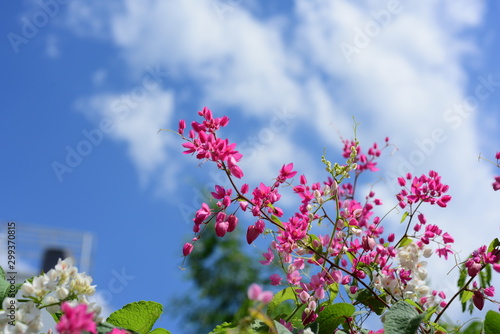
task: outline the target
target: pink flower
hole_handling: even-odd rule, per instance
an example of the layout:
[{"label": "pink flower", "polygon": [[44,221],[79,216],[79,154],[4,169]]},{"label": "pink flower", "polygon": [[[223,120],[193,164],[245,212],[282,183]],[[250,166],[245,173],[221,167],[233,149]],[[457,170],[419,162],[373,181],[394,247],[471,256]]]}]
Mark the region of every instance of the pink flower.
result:
[{"label": "pink flower", "polygon": [[227,221],[229,225],[227,231],[228,232],[233,232],[235,229],[238,223],[238,218],[234,215],[232,214],[227,217]]},{"label": "pink flower", "polygon": [[449,195],[444,195],[446,196],[442,196],[439,200],[438,198],[437,204],[441,207],[446,207],[448,202],[453,198]]},{"label": "pink flower", "polygon": [[243,211],[246,211],[247,208],[249,203],[245,201],[241,201],[240,203],[239,201],[240,206]]},{"label": "pink flower", "polygon": [[126,330],[117,328],[115,328],[110,332],[108,333],[111,334],[127,334],[128,332]]},{"label": "pink flower", "polygon": [[447,260],[448,258],[448,254],[453,254],[453,251],[449,248],[451,248],[450,245],[446,245],[446,246],[442,248],[438,248],[436,249],[436,253],[437,253],[439,257],[443,257]]},{"label": "pink flower", "polygon": [[270,291],[263,291],[261,286],[257,284],[253,283],[248,289],[247,294],[249,299],[252,300],[259,301],[267,304],[268,303],[270,302],[274,294]]},{"label": "pink flower", "polygon": [[484,306],[484,297],[478,290],[474,291],[473,299],[473,303],[476,307],[477,309],[482,310]]},{"label": "pink flower", "polygon": [[287,279],[290,284],[294,285],[298,285],[302,279],[302,276],[301,276],[299,271],[297,270],[295,270],[288,274],[287,275]]},{"label": "pink flower", "polygon": [[500,176],[496,176],[498,177],[495,177],[495,181],[492,186],[493,186],[494,191],[496,191],[500,190]]},{"label": "pink flower", "polygon": [[186,124],[184,120],[180,120],[179,123],[178,133],[181,135],[183,135],[184,131],[185,127],[186,129]]},{"label": "pink flower", "polygon": [[195,218],[193,219],[195,223],[196,224],[200,224],[211,214],[211,210],[209,206],[205,203],[202,203],[202,207],[195,213]]},{"label": "pink flower", "polygon": [[347,275],[345,276],[341,279],[341,284],[345,285],[350,283],[351,279],[351,277]]},{"label": "pink flower", "polygon": [[280,175],[278,176],[277,181],[278,183],[282,183],[286,181],[286,179],[294,177],[297,173],[296,171],[293,171],[293,163],[291,163],[287,165],[283,165],[280,171]]},{"label": "pink flower", "polygon": [[262,261],[259,261],[260,263],[264,265],[268,265],[271,264],[274,258],[274,254],[271,248],[268,248],[268,252],[267,253],[263,253],[263,257],[264,256],[266,260]]},{"label": "pink flower", "polygon": [[183,254],[184,256],[188,256],[192,251],[194,246],[190,243],[185,243],[185,245],[183,247]]},{"label": "pink flower", "polygon": [[265,227],[265,223],[261,220],[258,221],[254,224],[256,225],[251,225],[248,227],[247,234],[247,243],[250,244],[264,231]]},{"label": "pink flower", "polygon": [[490,287],[484,289],[484,294],[490,297],[494,297],[495,291],[495,290],[494,286],[490,286]]},{"label": "pink flower", "polygon": [[270,276],[271,285],[276,286],[281,284],[281,282],[282,278],[277,274],[274,274]]},{"label": "pink flower", "polygon": [[404,187],[406,184],[406,180],[404,178],[400,177],[398,177],[398,182],[400,186]]},{"label": "pink flower", "polygon": [[216,235],[219,237],[223,237],[226,233],[227,232],[229,227],[229,223],[226,221],[217,221],[215,225]]},{"label": "pink flower", "polygon": [[283,319],[281,319],[280,318],[279,323],[286,327],[289,331],[293,331],[293,327],[292,322],[287,322]]},{"label": "pink flower", "polygon": [[56,326],[57,331],[62,334],[79,334],[83,331],[90,332],[96,334],[96,325],[93,320],[94,314],[91,312],[87,313],[87,304],[80,304],[75,307],[71,307],[69,303],[65,302],[61,305],[61,309],[64,313]]},{"label": "pink flower", "polygon": [[230,189],[226,192],[225,188],[221,186],[217,185],[215,185],[215,192],[211,192],[211,195],[216,199],[222,199],[226,196],[230,196],[232,192],[232,189]]},{"label": "pink flower", "polygon": [[452,243],[454,242],[454,238],[446,232],[442,235],[443,241],[445,243]]},{"label": "pink flower", "polygon": [[228,166],[231,173],[233,175],[237,178],[242,178],[244,174],[243,173],[241,169],[237,166],[235,157],[234,156],[230,156],[228,160]]},{"label": "pink flower", "polygon": [[468,275],[472,277],[476,276],[480,271],[482,268],[482,267],[481,263],[475,261],[471,259],[472,260],[468,260],[465,265],[466,266],[468,271]]}]

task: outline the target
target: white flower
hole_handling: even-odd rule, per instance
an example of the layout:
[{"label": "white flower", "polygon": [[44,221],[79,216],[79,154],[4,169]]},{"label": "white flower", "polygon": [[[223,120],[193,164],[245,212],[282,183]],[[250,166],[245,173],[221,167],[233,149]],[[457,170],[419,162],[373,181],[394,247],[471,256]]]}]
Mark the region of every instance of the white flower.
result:
[{"label": "white flower", "polygon": [[44,276],[46,275],[40,275],[42,276],[35,277],[31,283],[29,282],[25,282],[21,287],[21,292],[22,290],[24,296],[32,296],[38,298],[40,298],[44,296],[48,291],[47,285],[49,281],[48,277]]},{"label": "white flower", "polygon": [[430,294],[431,290],[428,286],[423,285],[417,288],[418,293],[422,296],[420,297],[424,297]]},{"label": "white flower", "polygon": [[28,327],[24,333],[38,333],[43,326],[41,319],[41,313],[39,309],[35,305],[32,301],[27,301],[29,302],[20,303],[18,310],[17,316],[16,323],[19,321],[27,325]]},{"label": "white flower", "polygon": [[[7,334],[24,334],[39,333],[39,332],[43,326],[40,315],[40,311],[32,301],[20,303],[15,298],[5,298],[2,304],[3,309],[0,313],[0,332]],[[11,322],[15,320],[15,325]]]},{"label": "white flower", "polygon": [[325,196],[329,196],[331,192],[331,188],[327,185],[325,185],[323,189],[323,192]]},{"label": "white flower", "polygon": [[[54,314],[60,311],[60,306],[58,303],[61,301],[53,296],[46,296],[48,297],[44,298],[44,305],[50,305],[52,306],[50,306],[46,307],[46,309],[49,313]],[[50,304],[54,304],[56,305],[52,305]]]},{"label": "white flower", "polygon": [[423,251],[423,256],[426,258],[430,258],[428,257],[432,256],[433,252],[434,252],[432,248],[426,247]]},{"label": "white flower", "polygon": [[359,235],[360,237],[363,231],[360,229],[356,227],[352,226],[351,225],[350,230],[354,235],[359,237]]},{"label": "white flower", "polygon": [[427,276],[427,271],[425,268],[425,267],[427,263],[425,262],[419,262],[417,266],[414,270],[414,272],[417,278],[421,280],[425,280]]},{"label": "white flower", "polygon": [[56,293],[57,299],[58,297],[61,301],[62,300],[68,297],[69,293],[68,289],[65,287],[64,287],[58,286],[55,291]]},{"label": "white flower", "polygon": [[95,286],[91,285],[92,281],[91,277],[83,273],[78,273],[70,283],[70,290],[76,292],[77,294],[84,295],[92,295],[95,291]]}]

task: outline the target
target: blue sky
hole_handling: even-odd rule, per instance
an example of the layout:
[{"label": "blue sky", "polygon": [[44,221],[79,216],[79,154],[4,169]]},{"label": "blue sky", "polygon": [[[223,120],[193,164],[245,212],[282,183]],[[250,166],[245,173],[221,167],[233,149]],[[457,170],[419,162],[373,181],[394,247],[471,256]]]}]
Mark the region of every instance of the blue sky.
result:
[{"label": "blue sky", "polygon": [[[240,146],[245,156],[241,164],[251,185],[274,178],[283,163],[295,162],[297,169],[313,180],[323,178],[319,160],[324,148],[337,158],[340,147],[339,135],[352,136],[352,116],[359,122],[358,135],[365,147],[388,136],[397,147],[384,162],[385,178],[375,190],[389,206],[394,201],[395,175],[403,172],[424,173],[435,168],[449,185],[454,198],[449,210],[430,210],[432,217],[460,241],[457,246],[464,256],[474,247],[498,235],[498,194],[491,191],[492,178],[499,170],[476,157],[480,154],[491,158],[500,148],[500,73],[499,4],[495,1],[366,1],[362,2],[303,0],[267,4],[263,1],[240,0],[170,1],[5,1],[0,12],[3,41],[0,49],[3,109],[0,115],[1,189],[1,220],[94,232],[98,241],[91,271],[97,286],[106,289],[116,269],[134,277],[111,301],[111,309],[141,299],[164,302],[183,287],[180,248],[191,236],[191,224],[187,217],[198,204],[197,189],[214,183],[208,164],[199,169],[195,160],[181,154],[180,138],[167,132],[156,134],[159,128],[176,129],[179,118],[192,120],[204,105],[212,109],[217,116],[228,115],[232,121],[224,133]],[[183,333],[181,328],[164,318],[161,324],[174,333]],[[435,267],[445,274],[450,268]]]}]

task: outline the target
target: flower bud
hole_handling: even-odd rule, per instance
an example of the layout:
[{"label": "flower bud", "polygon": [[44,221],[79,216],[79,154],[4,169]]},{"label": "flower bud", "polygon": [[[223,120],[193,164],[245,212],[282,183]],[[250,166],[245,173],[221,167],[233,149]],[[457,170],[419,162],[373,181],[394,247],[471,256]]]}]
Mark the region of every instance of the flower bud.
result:
[{"label": "flower bud", "polygon": [[190,243],[185,243],[185,245],[183,247],[183,255],[185,256],[189,255],[192,251],[193,249],[193,245]]}]

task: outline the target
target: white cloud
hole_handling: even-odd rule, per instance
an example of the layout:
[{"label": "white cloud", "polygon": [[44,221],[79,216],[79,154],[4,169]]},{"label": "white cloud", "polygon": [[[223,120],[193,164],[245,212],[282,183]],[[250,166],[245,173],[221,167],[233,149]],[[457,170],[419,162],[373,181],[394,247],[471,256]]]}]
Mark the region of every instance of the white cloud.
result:
[{"label": "white cloud", "polygon": [[[113,138],[127,144],[127,151],[132,161],[137,168],[142,182],[147,181],[149,175],[157,170],[160,166],[165,167],[167,156],[168,138],[158,133],[159,129],[169,124],[173,114],[174,100],[172,92],[154,90],[147,92],[143,98],[134,101],[133,99],[125,100],[123,94],[104,94],[96,95],[90,98],[81,100],[77,105],[78,109],[85,112],[90,118],[98,120],[98,124],[106,119],[111,124],[109,134]],[[134,96],[132,90],[129,96]]]}]

